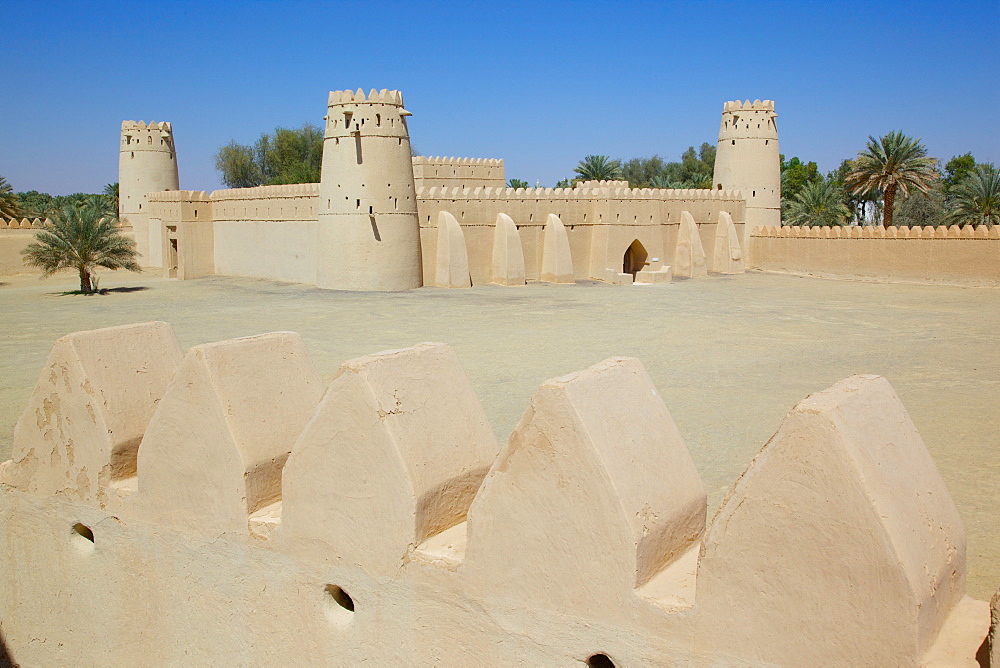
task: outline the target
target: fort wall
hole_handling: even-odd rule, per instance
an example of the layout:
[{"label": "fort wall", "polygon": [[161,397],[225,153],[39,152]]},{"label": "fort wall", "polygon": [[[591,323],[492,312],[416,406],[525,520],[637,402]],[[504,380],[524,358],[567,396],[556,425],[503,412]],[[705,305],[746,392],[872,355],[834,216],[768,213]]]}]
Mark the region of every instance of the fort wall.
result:
[{"label": "fort wall", "polygon": [[729,212],[741,232],[745,206],[740,194],[728,191],[602,188],[551,189],[435,188],[417,190],[425,276],[433,267],[437,241],[436,222],[440,211],[451,212],[462,227],[468,250],[473,284],[490,282],[491,255],[497,215],[502,213],[511,217],[518,228],[523,249],[526,278],[537,280],[540,275],[543,233],[548,213],[558,215],[568,233],[576,278],[616,281],[617,274],[622,273],[624,253],[636,239],[645,250],[648,271],[655,271],[671,265],[682,211],[690,211],[698,224],[705,247],[711,247],[721,211]]},{"label": "fort wall", "polygon": [[503,159],[447,157],[435,157],[413,156],[412,163],[416,188],[444,187],[472,188],[481,187],[506,188],[504,163]]},{"label": "fort wall", "polygon": [[6,219],[0,218],[0,275],[11,275],[37,272],[35,268],[30,267],[23,262],[22,250],[34,241],[36,228],[41,226],[42,221],[38,219]]},{"label": "fort wall", "polygon": [[914,425],[886,379],[855,375],[799,402],[735,484],[711,524],[706,522],[706,491],[679,431],[640,361],[616,357],[541,384],[507,443],[499,444],[455,353],[447,345],[427,343],[347,360],[325,390],[298,334],[281,332],[180,349],[169,324],[153,322],[69,334],[55,343],[15,431],[12,459],[0,464],[0,612],[6,649],[22,665],[98,663],[473,665],[594,665],[971,665],[990,627],[990,606],[965,596],[965,536],[957,511]]},{"label": "fort wall", "polygon": [[749,268],[771,271],[843,278],[1000,286],[1000,227],[889,227],[808,227],[786,226],[760,228],[751,235]]}]

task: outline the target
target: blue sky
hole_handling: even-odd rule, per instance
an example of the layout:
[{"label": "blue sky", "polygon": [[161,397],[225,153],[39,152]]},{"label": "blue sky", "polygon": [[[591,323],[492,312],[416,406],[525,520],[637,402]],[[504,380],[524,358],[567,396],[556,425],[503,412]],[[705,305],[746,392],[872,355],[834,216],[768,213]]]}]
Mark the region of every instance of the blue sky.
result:
[{"label": "blue sky", "polygon": [[1000,2],[573,2],[441,3],[349,2],[49,3],[0,1],[2,88],[0,111],[0,172],[16,189],[53,193],[96,192],[117,178],[118,133],[122,119],[173,122],[182,189],[210,190],[222,187],[212,161],[215,151],[230,140],[251,143],[261,132],[323,119],[329,89],[396,88],[404,92],[413,144],[423,154],[505,158],[508,176],[552,186],[589,153],[631,158],[657,153],[673,160],[689,145],[716,141],[722,104],[730,99],[775,99],[782,152],[815,161],[827,172],[862,148],[868,135],[898,129],[923,139],[931,155],[945,159],[971,150],[979,160],[1000,163],[1000,126],[995,118],[1000,102]]}]

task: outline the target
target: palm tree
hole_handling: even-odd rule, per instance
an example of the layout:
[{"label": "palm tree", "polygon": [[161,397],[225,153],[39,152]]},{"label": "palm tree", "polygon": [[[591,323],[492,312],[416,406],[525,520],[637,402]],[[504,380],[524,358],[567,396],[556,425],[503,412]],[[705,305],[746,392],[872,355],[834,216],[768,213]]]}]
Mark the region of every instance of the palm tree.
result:
[{"label": "palm tree", "polygon": [[77,206],[65,206],[36,234],[36,241],[25,248],[22,253],[27,264],[41,268],[44,278],[62,269],[71,268],[78,271],[80,279],[80,291],[85,294],[93,293],[91,277],[97,267],[142,272],[136,260],[137,253],[134,241],[120,233],[115,224],[117,219],[106,214],[103,202],[89,201]]},{"label": "palm tree", "polygon": [[1000,224],[1000,170],[991,164],[979,164],[964,180],[952,188],[949,196],[950,210],[946,215],[947,222],[961,226],[966,224],[991,226]]},{"label": "palm tree", "polygon": [[925,148],[919,139],[910,138],[900,132],[892,131],[878,140],[870,136],[866,150],[860,152],[845,180],[845,184],[852,194],[866,194],[878,190],[884,192],[884,211],[883,226],[887,228],[892,225],[893,207],[897,190],[904,195],[909,195],[912,188],[925,194],[937,177],[933,159],[927,157]]},{"label": "palm tree", "polygon": [[112,211],[117,218],[118,215],[120,203],[120,197],[119,195],[120,191],[118,182],[106,184],[103,190],[103,195],[106,200],[107,208]]},{"label": "palm tree", "polygon": [[844,203],[843,191],[833,182],[829,180],[806,183],[792,199],[786,201],[783,216],[785,223],[791,225],[826,226],[843,226],[852,213]]},{"label": "palm tree", "polygon": [[580,175],[581,179],[585,181],[595,180],[593,181],[613,180],[621,177],[621,166],[619,160],[611,160],[607,155],[588,155],[574,168],[574,172]]},{"label": "palm tree", "polygon": [[4,177],[0,176],[0,217],[11,218],[15,218],[23,214],[17,196],[13,191],[12,185],[8,183]]},{"label": "palm tree", "polygon": [[510,179],[507,184],[507,187],[516,189],[521,188],[528,188],[529,186],[528,182],[524,180],[516,179]]}]

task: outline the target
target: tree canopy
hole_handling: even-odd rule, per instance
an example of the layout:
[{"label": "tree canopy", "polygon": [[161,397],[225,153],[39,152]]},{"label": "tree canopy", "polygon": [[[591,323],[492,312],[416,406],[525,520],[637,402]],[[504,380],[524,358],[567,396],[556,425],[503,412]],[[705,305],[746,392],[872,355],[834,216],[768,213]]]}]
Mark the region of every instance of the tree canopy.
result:
[{"label": "tree canopy", "polygon": [[13,191],[12,185],[8,183],[4,177],[0,175],[0,217],[11,218],[22,216],[22,208],[18,196]]},{"label": "tree canopy", "polygon": [[821,178],[817,180],[809,181],[802,186],[792,199],[783,201],[783,218],[788,225],[828,226],[840,226],[846,224],[852,212],[845,203],[842,189],[831,180]]},{"label": "tree canopy", "polygon": [[243,145],[234,140],[219,149],[215,156],[215,163],[224,183],[229,187],[236,188],[295,183],[319,183],[323,148],[323,132],[319,127],[308,123],[299,128],[291,129],[279,127],[272,133],[263,133],[253,145]]},{"label": "tree canopy", "polygon": [[611,159],[606,155],[586,155],[578,164],[573,171],[578,174],[581,180],[588,181],[614,180],[621,177],[621,166],[620,161]]},{"label": "tree canopy", "polygon": [[945,217],[949,223],[963,225],[969,224],[990,226],[1000,224],[1000,171],[993,164],[979,164],[974,167],[965,178],[950,190],[948,197],[949,209]]},{"label": "tree canopy", "polygon": [[41,269],[44,277],[66,268],[77,270],[80,280],[80,291],[85,294],[94,293],[96,286],[92,278],[97,267],[141,272],[134,240],[123,235],[117,225],[117,216],[109,215],[106,202],[98,199],[91,199],[80,205],[68,205],[52,216],[35,236],[36,241],[22,251],[26,263]]},{"label": "tree canopy", "polygon": [[913,189],[925,194],[938,176],[934,169],[934,160],[928,157],[926,149],[919,139],[911,138],[895,130],[876,140],[870,135],[866,149],[859,153],[850,172],[846,175],[845,184],[853,194],[869,194],[879,190],[883,195],[884,203],[883,226],[888,227],[893,224],[894,202],[897,191],[906,197]]}]

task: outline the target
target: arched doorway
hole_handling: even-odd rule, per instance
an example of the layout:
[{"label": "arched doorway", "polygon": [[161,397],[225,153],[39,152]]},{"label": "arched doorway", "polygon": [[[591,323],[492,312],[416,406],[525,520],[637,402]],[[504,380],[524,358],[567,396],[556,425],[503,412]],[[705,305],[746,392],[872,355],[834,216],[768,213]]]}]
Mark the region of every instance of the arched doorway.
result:
[{"label": "arched doorway", "polygon": [[623,273],[631,274],[634,280],[637,273],[643,269],[647,263],[648,255],[645,249],[640,242],[636,239],[631,244],[625,252],[623,258]]}]

